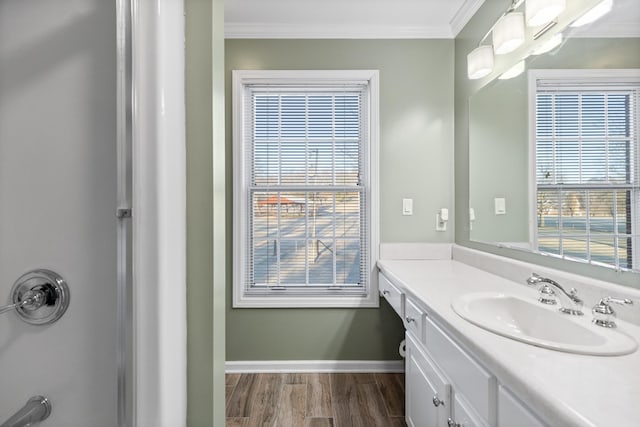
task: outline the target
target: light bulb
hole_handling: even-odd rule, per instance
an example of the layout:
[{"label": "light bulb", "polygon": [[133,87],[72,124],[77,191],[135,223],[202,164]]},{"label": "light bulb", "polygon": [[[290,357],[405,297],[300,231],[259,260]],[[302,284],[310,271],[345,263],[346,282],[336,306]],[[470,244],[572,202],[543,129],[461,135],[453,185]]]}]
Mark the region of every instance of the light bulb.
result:
[{"label": "light bulb", "polygon": [[525,62],[523,59],[497,78],[504,80],[513,78],[521,74],[525,69]]},{"label": "light bulb", "polygon": [[525,9],[527,25],[531,27],[536,27],[544,25],[550,22],[560,15],[564,10],[566,6],[565,0],[526,0]]},{"label": "light bulb", "polygon": [[593,22],[609,12],[613,6],[613,0],[604,0],[591,9],[571,24],[571,27],[579,27]]},{"label": "light bulb", "polygon": [[557,33],[546,41],[534,49],[531,53],[533,55],[540,55],[548,52],[552,50],[561,44],[563,40],[563,33]]},{"label": "light bulb", "polygon": [[513,51],[523,43],[525,38],[524,17],[523,13],[519,12],[512,12],[505,15],[498,20],[495,25],[492,32],[494,49],[495,54],[505,54]]},{"label": "light bulb", "polygon": [[491,73],[494,64],[493,49],[491,45],[482,45],[473,50],[467,57],[468,67],[468,75],[469,79],[479,79],[486,76]]}]

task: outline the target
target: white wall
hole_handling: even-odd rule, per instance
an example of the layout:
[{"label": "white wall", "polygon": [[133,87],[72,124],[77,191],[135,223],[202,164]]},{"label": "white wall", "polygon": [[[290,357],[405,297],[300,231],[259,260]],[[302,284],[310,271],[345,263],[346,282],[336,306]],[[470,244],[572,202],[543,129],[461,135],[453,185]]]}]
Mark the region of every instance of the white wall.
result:
[{"label": "white wall", "polygon": [[5,301],[16,278],[31,268],[44,267],[59,272],[68,282],[72,298],[68,311],[57,323],[49,326],[29,326],[12,313],[0,315],[0,422],[5,421],[33,395],[42,394],[51,400],[54,412],[41,426],[113,427],[116,423],[116,219],[114,214],[116,205],[116,6],[114,1],[94,0],[2,0],[0,4],[0,301]]}]

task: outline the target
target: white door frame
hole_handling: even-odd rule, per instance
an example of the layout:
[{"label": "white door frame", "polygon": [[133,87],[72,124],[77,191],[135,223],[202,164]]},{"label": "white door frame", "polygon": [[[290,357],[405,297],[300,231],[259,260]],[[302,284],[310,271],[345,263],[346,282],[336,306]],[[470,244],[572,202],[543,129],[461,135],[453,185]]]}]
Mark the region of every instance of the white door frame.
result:
[{"label": "white door frame", "polygon": [[[131,112],[118,116],[130,122],[130,137],[124,131],[121,137],[130,140],[131,200],[132,215],[131,222],[132,249],[129,318],[124,322],[132,348],[119,353],[125,360],[125,385],[120,384],[119,393],[128,395],[118,401],[128,409],[119,408],[121,422],[124,417],[128,427],[184,427],[186,423],[186,205],[185,88],[184,0],[118,0],[119,27],[123,26],[122,17],[128,13],[130,20],[130,66],[118,71],[120,76],[130,74],[130,96],[117,106]],[[126,53],[119,52],[119,68],[127,59]]]}]

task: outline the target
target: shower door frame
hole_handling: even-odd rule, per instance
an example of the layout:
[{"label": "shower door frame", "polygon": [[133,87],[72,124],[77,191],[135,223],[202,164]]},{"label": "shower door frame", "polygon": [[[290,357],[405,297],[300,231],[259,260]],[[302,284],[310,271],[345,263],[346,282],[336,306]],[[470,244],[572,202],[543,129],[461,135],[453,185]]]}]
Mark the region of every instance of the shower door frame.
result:
[{"label": "shower door frame", "polygon": [[116,0],[118,48],[117,52],[118,170],[118,348],[118,427],[184,427],[186,423],[186,204],[184,8],[184,0]]}]

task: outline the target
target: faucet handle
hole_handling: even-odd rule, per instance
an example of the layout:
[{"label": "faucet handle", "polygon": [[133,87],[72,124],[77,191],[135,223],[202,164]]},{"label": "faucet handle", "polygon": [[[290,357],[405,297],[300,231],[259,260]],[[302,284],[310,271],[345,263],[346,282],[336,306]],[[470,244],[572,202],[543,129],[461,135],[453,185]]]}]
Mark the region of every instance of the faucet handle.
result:
[{"label": "faucet handle", "polygon": [[538,301],[545,304],[552,305],[557,305],[557,297],[555,291],[549,286],[545,284],[540,288],[539,293]]},{"label": "faucet handle", "polygon": [[633,301],[627,298],[621,299],[611,297],[607,296],[609,297],[605,297],[600,301],[605,301],[606,303],[610,303],[612,302],[621,305],[633,305]]},{"label": "faucet handle", "polygon": [[629,299],[620,299],[607,296],[603,298],[593,307],[592,312],[594,316],[592,322],[597,325],[608,328],[616,328],[615,318],[616,320],[616,313],[610,305],[610,303],[615,303],[621,305],[632,305],[633,301]]},{"label": "faucet handle", "polygon": [[526,283],[531,286],[533,286],[539,284],[542,278],[541,276],[534,272],[530,277],[526,279]]}]

